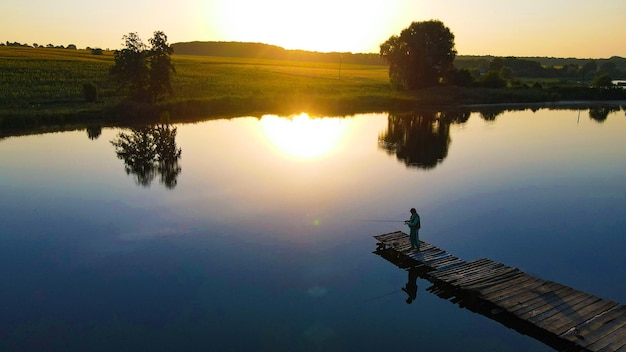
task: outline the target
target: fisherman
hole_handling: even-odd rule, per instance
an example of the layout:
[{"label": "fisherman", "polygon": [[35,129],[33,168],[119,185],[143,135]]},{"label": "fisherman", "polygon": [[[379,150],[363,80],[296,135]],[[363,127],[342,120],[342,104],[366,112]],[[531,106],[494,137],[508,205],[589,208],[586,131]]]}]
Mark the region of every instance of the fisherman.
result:
[{"label": "fisherman", "polygon": [[419,237],[420,222],[420,218],[414,207],[410,209],[411,216],[409,220],[405,221],[405,224],[409,226],[410,230],[410,234],[409,237],[411,246],[411,250],[415,249],[419,251],[420,244]]}]

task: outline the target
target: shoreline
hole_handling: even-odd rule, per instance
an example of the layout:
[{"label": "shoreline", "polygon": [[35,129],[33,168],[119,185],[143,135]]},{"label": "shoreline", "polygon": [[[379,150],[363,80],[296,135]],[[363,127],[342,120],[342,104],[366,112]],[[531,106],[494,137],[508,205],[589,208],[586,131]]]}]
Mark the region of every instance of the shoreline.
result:
[{"label": "shoreline", "polygon": [[[0,140],[12,137],[98,128],[126,127],[164,123],[196,123],[204,121],[219,119],[230,119],[245,116],[260,116],[268,114],[275,114],[289,116],[305,112],[314,117],[334,116],[345,117],[371,112],[404,113],[423,110],[480,112],[485,109],[492,113],[494,109],[502,110],[553,109],[614,108],[626,111],[626,99],[616,100],[566,100],[535,102],[519,102],[477,103],[453,105],[431,104],[423,104],[417,107],[413,104],[406,104],[413,101],[401,100],[399,104],[390,104],[386,107],[375,104],[365,104],[353,109],[330,106],[323,108],[308,108],[313,102],[302,105],[302,108],[288,107],[273,109],[269,106],[265,107],[255,105],[239,109],[219,109],[203,114],[199,112],[214,104],[207,104],[203,106],[187,109],[180,106],[194,105],[192,101],[185,101],[163,106],[145,106],[138,109],[128,108],[124,110],[124,103],[113,109],[109,107],[102,110],[92,110],[71,114],[61,114],[57,116],[51,113],[32,117],[18,115],[12,120],[21,122],[14,126],[6,126],[6,116],[0,116]],[[142,118],[132,118],[128,117],[142,109],[146,109]],[[123,108],[124,112],[116,111]]]}]

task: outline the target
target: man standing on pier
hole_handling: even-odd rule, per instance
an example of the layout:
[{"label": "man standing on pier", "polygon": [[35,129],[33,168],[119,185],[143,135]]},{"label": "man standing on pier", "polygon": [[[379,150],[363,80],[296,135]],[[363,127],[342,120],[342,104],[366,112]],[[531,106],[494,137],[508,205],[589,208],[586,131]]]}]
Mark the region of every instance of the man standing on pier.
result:
[{"label": "man standing on pier", "polygon": [[410,233],[409,237],[411,245],[411,249],[416,249],[419,251],[420,242],[419,239],[420,218],[415,208],[411,208],[410,211],[411,215],[410,219],[404,222],[410,227]]}]

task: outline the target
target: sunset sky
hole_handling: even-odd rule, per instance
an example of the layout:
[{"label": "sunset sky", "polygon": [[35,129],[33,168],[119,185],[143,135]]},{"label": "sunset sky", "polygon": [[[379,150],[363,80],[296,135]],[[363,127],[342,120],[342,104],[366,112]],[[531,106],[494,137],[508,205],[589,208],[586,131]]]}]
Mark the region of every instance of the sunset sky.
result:
[{"label": "sunset sky", "polygon": [[318,51],[369,52],[378,53],[380,44],[415,21],[439,19],[454,33],[457,52],[461,55],[536,56],[591,58],[626,57],[626,0],[527,0],[521,1],[491,0],[291,0],[132,0],[113,0],[96,2],[80,0],[3,0],[0,4],[0,41],[61,45],[76,44],[80,49],[88,46],[116,49],[121,47],[123,34],[136,31],[146,43],[156,29],[165,31],[170,43],[190,41],[232,41],[269,43],[287,48]]}]

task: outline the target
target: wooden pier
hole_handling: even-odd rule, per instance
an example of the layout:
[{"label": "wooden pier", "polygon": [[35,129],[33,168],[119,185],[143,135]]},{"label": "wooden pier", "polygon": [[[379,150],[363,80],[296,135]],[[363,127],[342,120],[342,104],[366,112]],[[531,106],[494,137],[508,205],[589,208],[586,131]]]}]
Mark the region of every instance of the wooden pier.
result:
[{"label": "wooden pier", "polygon": [[421,242],[420,251],[411,250],[408,235],[400,231],[373,236],[378,242],[375,253],[404,269],[419,270],[422,277],[434,284],[429,291],[471,310],[486,316],[520,332],[533,337],[558,350],[577,351],[626,351],[626,306],[553,282],[531,276],[518,269],[487,259],[480,259],[468,262],[452,255],[428,243]]}]

